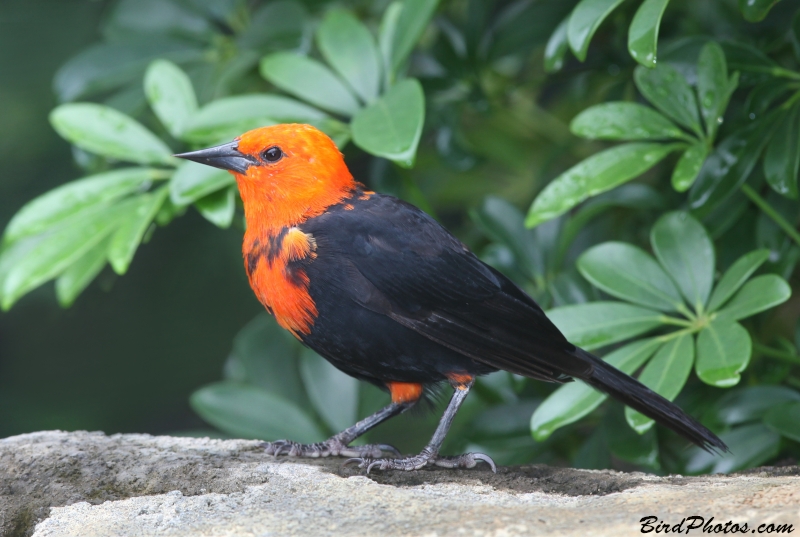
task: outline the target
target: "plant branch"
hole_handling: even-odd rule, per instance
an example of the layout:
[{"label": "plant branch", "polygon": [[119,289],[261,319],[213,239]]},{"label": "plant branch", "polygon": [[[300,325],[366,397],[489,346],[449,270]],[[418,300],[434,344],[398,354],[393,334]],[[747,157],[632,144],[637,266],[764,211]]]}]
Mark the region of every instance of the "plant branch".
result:
[{"label": "plant branch", "polygon": [[782,229],[800,246],[800,234],[795,227],[788,222],[763,198],[751,187],[744,183],[741,188],[742,192]]}]

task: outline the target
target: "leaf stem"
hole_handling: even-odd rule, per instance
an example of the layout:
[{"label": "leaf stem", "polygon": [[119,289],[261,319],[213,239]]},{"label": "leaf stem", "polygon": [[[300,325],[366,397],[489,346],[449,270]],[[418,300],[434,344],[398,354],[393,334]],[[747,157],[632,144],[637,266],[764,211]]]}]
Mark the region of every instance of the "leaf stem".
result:
[{"label": "leaf stem", "polygon": [[800,358],[797,354],[777,349],[755,342],[754,341],[753,346],[754,350],[764,355],[797,365],[800,364]]},{"label": "leaf stem", "polygon": [[662,343],[685,335],[689,335],[695,333],[701,329],[697,327],[689,327],[684,329],[675,331],[665,335],[659,336],[656,339]]},{"label": "leaf stem", "polygon": [[693,326],[693,323],[690,321],[669,316],[665,315],[659,316],[659,321],[663,324],[680,326],[684,327],[688,327]]},{"label": "leaf stem", "polygon": [[795,227],[788,222],[763,198],[751,187],[744,183],[741,187],[742,192],[782,229],[800,246],[800,234]]}]

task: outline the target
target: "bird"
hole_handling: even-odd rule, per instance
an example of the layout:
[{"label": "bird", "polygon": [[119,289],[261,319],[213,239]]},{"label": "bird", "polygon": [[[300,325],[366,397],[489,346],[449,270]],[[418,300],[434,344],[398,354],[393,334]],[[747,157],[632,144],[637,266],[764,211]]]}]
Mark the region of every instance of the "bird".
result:
[{"label": "bird", "polygon": [[[305,445],[288,439],[264,443],[267,454],[306,457],[343,456],[364,470],[417,470],[427,466],[470,469],[483,462],[496,472],[495,462],[485,453],[440,454],[441,446],[457,412],[479,376],[502,370],[537,380],[562,383],[578,379],[655,420],[709,452],[727,451],[727,447],[716,435],[671,402],[594,355],[569,342],[528,294],[497,270],[483,262],[433,218],[415,206],[390,195],[370,191],[353,177],[334,141],[311,124],[280,124],[253,129],[227,143],[174,156],[228,171],[234,175],[243,204],[246,227],[243,239],[244,268],[256,297],[282,328],[348,375],[376,385],[390,393],[390,404],[325,441]],[[353,441],[377,425],[408,410],[442,384],[453,387],[453,394],[429,443],[416,455],[404,456],[387,444],[351,445]]]}]

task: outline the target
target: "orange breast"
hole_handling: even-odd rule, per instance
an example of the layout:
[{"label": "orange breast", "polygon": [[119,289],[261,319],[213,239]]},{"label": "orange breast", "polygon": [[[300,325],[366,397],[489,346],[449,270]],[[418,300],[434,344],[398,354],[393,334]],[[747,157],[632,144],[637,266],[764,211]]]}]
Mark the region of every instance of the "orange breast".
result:
[{"label": "orange breast", "polygon": [[260,302],[274,315],[279,325],[286,329],[299,338],[300,334],[309,334],[318,312],[315,304],[308,291],[309,282],[307,273],[294,262],[304,259],[315,259],[316,244],[313,236],[293,227],[273,237],[268,237],[263,246],[258,240],[244,242],[245,263],[251,286]]}]

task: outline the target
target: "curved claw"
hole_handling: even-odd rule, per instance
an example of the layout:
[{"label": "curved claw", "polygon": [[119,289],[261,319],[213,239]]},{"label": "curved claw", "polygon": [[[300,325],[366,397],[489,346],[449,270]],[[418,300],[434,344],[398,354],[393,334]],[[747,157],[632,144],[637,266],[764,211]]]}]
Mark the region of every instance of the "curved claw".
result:
[{"label": "curved claw", "polygon": [[490,466],[493,473],[497,473],[496,465],[492,459],[492,458],[485,454],[481,453],[472,453],[472,456],[474,459],[482,461],[486,463]]},{"label": "curved claw", "polygon": [[375,460],[370,463],[366,468],[366,473],[368,476],[370,472],[373,467],[378,466],[380,470],[385,470],[387,466],[386,461],[384,460]]},{"label": "curved claw", "polygon": [[378,447],[384,452],[389,452],[396,456],[396,457],[400,457],[401,455],[400,451],[396,448],[394,446],[387,444],[377,444]]},{"label": "curved claw", "polygon": [[346,460],[343,464],[343,466],[346,466],[352,464],[358,463],[358,467],[363,467],[363,465],[366,461],[365,459],[356,457],[357,458],[350,458]]}]

